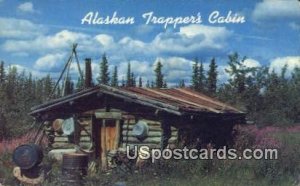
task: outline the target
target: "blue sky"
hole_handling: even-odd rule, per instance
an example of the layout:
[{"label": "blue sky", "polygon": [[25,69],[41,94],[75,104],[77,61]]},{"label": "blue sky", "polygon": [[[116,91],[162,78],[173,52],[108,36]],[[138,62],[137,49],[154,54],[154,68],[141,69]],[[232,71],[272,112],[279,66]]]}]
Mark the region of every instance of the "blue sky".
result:
[{"label": "blue sky", "polygon": [[[231,1],[214,0],[210,1],[198,0],[159,1],[141,0],[113,0],[109,1],[99,0],[46,0],[42,1],[38,0],[27,1],[19,0],[0,0],[0,59],[6,63],[31,72],[36,76],[43,76],[50,73],[53,77],[57,77],[68,57],[72,43],[78,43],[78,54],[82,64],[84,58],[91,57],[93,62],[93,72],[96,76],[99,70],[98,64],[103,53],[106,53],[110,64],[110,70],[116,64],[119,68],[119,80],[125,75],[128,61],[130,61],[136,76],[141,76],[145,80],[153,80],[153,64],[159,60],[163,63],[165,77],[170,84],[176,84],[181,78],[189,83],[192,64],[195,57],[203,60],[207,70],[209,61],[212,57],[216,57],[219,73],[219,79],[224,80],[228,77],[223,70],[227,67],[227,55],[236,51],[242,56],[247,56],[246,65],[253,66],[270,65],[272,69],[279,70],[284,64],[288,64],[290,70],[300,64],[300,3],[296,0],[249,0]],[[161,24],[146,24],[146,19],[141,16],[149,11],[158,17],[185,17],[196,16],[200,12],[202,22],[197,24],[178,24],[175,29],[172,24],[166,28]],[[119,17],[134,17],[134,24],[122,25],[105,24],[95,25],[81,24],[81,20],[90,12],[98,12],[100,17],[112,16],[115,11]],[[230,10],[233,15],[244,16],[245,23],[218,23],[212,24],[208,18],[213,11],[218,11],[220,16],[226,16]],[[73,75],[77,74],[73,66]]]}]

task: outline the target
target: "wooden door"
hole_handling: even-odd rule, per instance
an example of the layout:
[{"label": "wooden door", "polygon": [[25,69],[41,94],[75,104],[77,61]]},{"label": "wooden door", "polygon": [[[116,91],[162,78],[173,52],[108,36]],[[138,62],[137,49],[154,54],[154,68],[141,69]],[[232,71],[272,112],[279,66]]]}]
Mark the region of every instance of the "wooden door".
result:
[{"label": "wooden door", "polygon": [[101,126],[100,128],[99,126],[99,133],[98,144],[99,144],[97,148],[101,149],[100,150],[101,161],[102,169],[107,169],[107,153],[111,150],[115,150],[117,149],[119,145],[120,133],[120,120],[110,119],[102,119]]}]

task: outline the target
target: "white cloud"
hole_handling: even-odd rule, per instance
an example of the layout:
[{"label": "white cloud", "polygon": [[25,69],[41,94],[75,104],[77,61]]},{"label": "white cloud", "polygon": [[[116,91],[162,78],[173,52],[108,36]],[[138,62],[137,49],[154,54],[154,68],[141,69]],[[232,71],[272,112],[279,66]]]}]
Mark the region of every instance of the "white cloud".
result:
[{"label": "white cloud", "polygon": [[[181,27],[179,32],[166,31],[161,33],[157,34],[153,40],[149,42],[144,42],[140,40],[134,39],[128,36],[123,38],[116,42],[112,42],[115,40],[108,35],[103,35],[101,39],[109,41],[110,45],[109,49],[113,52],[117,52],[119,56],[121,56],[124,58],[129,58],[139,56],[147,57],[148,56],[158,56],[168,54],[168,55],[173,54],[177,55],[182,54],[188,55],[197,52],[222,51],[226,44],[226,40],[231,36],[232,32],[228,30],[224,27],[216,27],[201,25],[188,25],[190,26]],[[103,43],[104,41],[99,42]]]},{"label": "white cloud", "polygon": [[64,30],[52,35],[40,35],[32,40],[7,40],[3,43],[2,48],[4,51],[11,52],[26,52],[41,53],[43,54],[51,52],[51,53],[61,51],[69,51],[72,43],[79,43],[78,50],[87,53],[97,54],[105,52],[109,54],[116,54],[117,52],[119,58],[124,59],[151,57],[170,55],[176,55],[180,54],[187,55],[192,55],[201,53],[206,54],[210,52],[223,52],[226,44],[226,41],[231,34],[225,27],[216,27],[200,25],[189,25],[191,26],[182,27],[179,32],[172,32],[168,31],[160,33],[151,41],[147,43],[130,37],[124,37],[117,41],[110,35],[105,34],[101,34],[94,36],[79,32],[73,32],[68,30]]},{"label": "white cloud", "polygon": [[163,67],[163,73],[167,81],[173,83],[177,83],[180,81],[178,80],[184,79],[186,83],[189,83],[190,81],[192,66],[194,63],[193,61],[180,57],[172,57],[162,58],[160,57],[156,59],[151,69],[153,74],[153,72],[158,61],[159,61],[162,63]]},{"label": "white cloud", "polygon": [[275,72],[279,74],[280,73],[282,68],[286,65],[287,65],[287,74],[290,74],[296,66],[300,68],[300,56],[287,56],[285,57],[279,57],[271,60],[270,65],[270,72],[274,70]]},{"label": "white cloud", "polygon": [[159,60],[162,64],[164,69],[185,70],[187,70],[191,68],[194,62],[181,57],[176,57],[162,58],[160,57],[155,60],[154,66],[156,65]]},{"label": "white cloud", "polygon": [[[18,72],[22,72],[25,71],[27,73],[31,73],[33,77],[44,77],[48,74],[50,73],[48,72],[42,72],[38,70],[35,70],[26,66],[27,67],[17,64],[13,64],[10,66],[15,67],[16,67]],[[51,73],[52,78],[53,77],[55,77],[59,74],[55,73]]]},{"label": "white cloud", "polygon": [[135,32],[140,35],[147,34],[154,30],[154,26],[150,25],[143,24],[141,25],[137,25],[139,26],[135,27]]},{"label": "white cloud", "polygon": [[179,32],[166,32],[158,34],[155,38],[152,43],[153,47],[157,50],[165,52],[169,52],[183,54],[192,53],[198,51],[217,50],[221,50],[226,44],[226,39],[233,33],[224,27],[217,27],[201,25],[189,25],[184,27],[181,27]]},{"label": "white cloud", "polygon": [[[152,75],[152,63],[147,62],[149,61],[144,61],[132,60],[130,62],[131,66],[131,70],[135,75],[136,76],[141,76],[148,77]],[[123,61],[117,65],[118,67],[119,75],[121,79],[122,76],[126,77],[128,64],[128,61]]]},{"label": "white cloud", "polygon": [[114,38],[112,36],[104,34],[100,34],[96,36],[95,35],[95,40],[99,42],[103,47],[108,48],[113,47],[115,45],[114,40]]},{"label": "white cloud", "polygon": [[[184,79],[186,83],[189,83],[191,74],[192,65],[194,62],[184,58],[180,57],[159,57],[155,59],[154,63],[150,61],[144,61],[132,60],[130,61],[132,73],[133,72],[137,78],[136,81],[141,76],[144,84],[149,80],[150,82],[155,80],[154,73],[155,66],[159,60],[161,62],[163,66],[162,71],[164,75],[166,80],[170,83],[174,85],[180,81],[178,80]],[[118,68],[119,80],[123,79],[122,78],[122,77],[126,79],[127,69],[128,65],[128,61],[124,61],[118,64],[117,63]],[[111,65],[109,69],[113,69],[113,65]]]},{"label": "white cloud", "polygon": [[180,33],[192,38],[199,35],[204,35],[206,39],[211,41],[216,40],[223,40],[227,38],[231,33],[232,32],[228,31],[225,27],[215,27],[203,25],[187,25],[189,26],[181,27],[180,29]]},{"label": "white cloud", "polygon": [[48,54],[42,57],[41,57],[37,60],[36,61],[34,65],[34,69],[41,71],[48,71],[50,72],[56,69],[58,69],[62,70],[63,65],[67,62],[64,61],[66,55],[61,53],[57,53],[55,54]]},{"label": "white cloud", "polygon": [[0,17],[0,23],[1,27],[0,32],[0,37],[7,38],[21,39],[30,38],[36,37],[41,35],[45,32],[45,28],[43,26],[35,24],[30,21],[22,19],[8,18],[6,18]]},{"label": "white cloud", "polygon": [[275,0],[277,1],[271,0],[264,0],[261,2],[257,3],[252,14],[254,21],[264,21],[281,18],[283,19],[290,18],[300,18],[300,5],[299,1],[295,0],[287,0],[289,1],[283,0]]},{"label": "white cloud", "polygon": [[[34,64],[33,69],[29,69],[32,71],[40,72],[40,74],[44,75],[47,73],[51,73],[51,75],[54,74],[54,78],[58,78],[58,77],[62,71],[67,61],[68,57],[66,53],[55,53],[53,54],[48,54],[36,60]],[[79,76],[79,72],[77,63],[76,62],[74,58],[70,66],[69,72],[69,76],[72,80],[76,81]],[[97,77],[99,70],[99,64],[93,63],[92,64],[92,73],[95,79]],[[84,72],[85,65],[82,61],[79,65],[82,72]],[[68,72],[65,72],[65,76],[66,74]]]},{"label": "white cloud", "polygon": [[130,37],[125,37],[121,39],[120,39],[115,47],[115,50],[119,52],[125,57],[132,57],[136,55],[153,55],[152,46],[149,44],[139,40],[133,39]]},{"label": "white cloud", "polygon": [[18,10],[25,13],[32,13],[36,12],[33,6],[32,2],[26,2],[24,3],[23,3],[18,6]]},{"label": "white cloud", "polygon": [[[129,37],[123,37],[117,41],[113,36],[106,34],[101,34],[93,36],[88,34],[66,30],[60,31],[54,34],[46,35],[39,35],[33,39],[15,39],[6,40],[2,45],[2,50],[15,54],[22,53],[40,55],[33,65],[33,70],[37,70],[43,72],[61,72],[67,56],[73,43],[78,43],[78,50],[79,57],[85,56],[94,58],[92,63],[94,77],[97,77],[99,70],[99,56],[106,51],[110,65],[110,70],[113,69],[113,65],[117,65],[119,72],[119,79],[126,78],[128,60],[130,60],[132,66],[132,70],[136,77],[142,76],[144,82],[154,80],[154,67],[153,62],[161,61],[164,66],[163,71],[168,82],[173,83],[177,83],[180,79],[184,79],[186,83],[190,83],[191,70],[193,62],[183,57],[165,57],[168,56],[175,56],[182,55],[194,57],[195,53],[198,55],[204,54],[208,51],[212,51],[216,52],[223,51],[227,39],[231,36],[232,32],[223,27],[216,27],[200,25],[190,25],[181,28],[178,32],[171,31],[167,31],[160,33],[149,42],[144,42],[140,40]],[[71,71],[72,74],[78,74],[72,66]],[[206,69],[209,64],[204,64]],[[158,59],[157,56],[163,56]],[[147,61],[151,59],[154,61]],[[97,62],[95,58],[98,58]]]},{"label": "white cloud", "polygon": [[92,40],[91,36],[85,34],[74,32],[73,32],[66,30],[62,30],[54,35],[44,36],[44,35],[36,37],[35,39],[31,40],[7,40],[2,46],[3,49],[8,52],[38,52],[42,53],[51,51],[52,52],[56,51],[60,51],[63,49],[69,49],[69,51],[73,43],[80,43],[79,47],[79,50],[83,48],[91,48],[94,46]]},{"label": "white cloud", "polygon": [[247,67],[251,67],[249,68],[255,67],[259,67],[262,65],[259,63],[260,62],[254,59],[249,58],[245,60],[243,64]]}]

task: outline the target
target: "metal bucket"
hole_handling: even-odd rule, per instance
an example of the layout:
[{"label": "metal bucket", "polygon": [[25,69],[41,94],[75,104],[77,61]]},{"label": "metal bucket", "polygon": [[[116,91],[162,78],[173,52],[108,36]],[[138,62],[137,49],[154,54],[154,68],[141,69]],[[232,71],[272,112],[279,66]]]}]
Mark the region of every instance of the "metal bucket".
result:
[{"label": "metal bucket", "polygon": [[69,153],[67,154],[63,154],[62,171],[62,179],[63,185],[82,185],[84,182],[83,177],[87,175],[88,163],[88,155],[84,154],[73,153]]},{"label": "metal bucket", "polygon": [[43,159],[43,154],[42,150],[40,146],[36,144],[25,144],[20,146],[19,146],[14,150],[13,155],[13,159],[14,163],[22,169],[27,170],[32,168],[41,163]]}]

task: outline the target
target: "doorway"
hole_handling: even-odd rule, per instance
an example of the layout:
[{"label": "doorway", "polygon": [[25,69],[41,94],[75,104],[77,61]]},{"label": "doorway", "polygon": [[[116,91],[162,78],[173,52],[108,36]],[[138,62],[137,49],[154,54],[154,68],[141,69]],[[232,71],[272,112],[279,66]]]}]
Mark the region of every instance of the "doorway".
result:
[{"label": "doorway", "polygon": [[120,144],[121,134],[121,126],[122,120],[120,119],[104,118],[106,119],[97,119],[95,123],[94,129],[95,133],[96,156],[100,159],[102,170],[106,170],[108,165],[108,161],[107,156],[109,152],[113,150],[117,150]]}]

